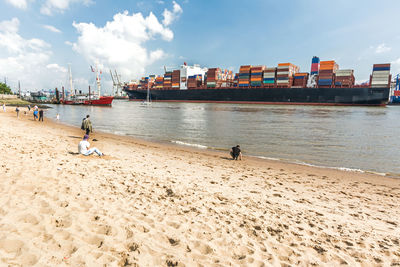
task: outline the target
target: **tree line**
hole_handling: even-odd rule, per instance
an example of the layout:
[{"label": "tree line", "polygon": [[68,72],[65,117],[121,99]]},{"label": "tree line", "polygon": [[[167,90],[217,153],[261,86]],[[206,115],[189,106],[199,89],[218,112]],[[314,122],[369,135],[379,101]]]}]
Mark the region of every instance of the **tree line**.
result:
[{"label": "tree line", "polygon": [[8,84],[2,83],[0,81],[0,94],[12,94],[11,88],[7,85]]}]

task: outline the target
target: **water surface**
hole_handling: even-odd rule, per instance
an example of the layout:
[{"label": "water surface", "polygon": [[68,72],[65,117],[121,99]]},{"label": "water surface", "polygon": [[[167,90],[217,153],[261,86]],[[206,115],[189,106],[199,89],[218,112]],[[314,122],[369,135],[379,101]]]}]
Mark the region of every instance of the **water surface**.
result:
[{"label": "water surface", "polygon": [[60,121],[71,125],[80,126],[83,116],[90,114],[94,129],[117,134],[130,136],[151,141],[174,143],[214,149],[227,149],[240,143],[245,155],[280,159],[326,167],[345,168],[383,173],[393,173],[400,174],[400,106],[376,107],[352,107],[265,105],[222,104],[200,103],[154,103],[149,107],[143,106],[138,102],[131,102],[124,100],[115,100],[112,107],[101,107],[54,105],[45,115],[54,118],[59,112]]}]

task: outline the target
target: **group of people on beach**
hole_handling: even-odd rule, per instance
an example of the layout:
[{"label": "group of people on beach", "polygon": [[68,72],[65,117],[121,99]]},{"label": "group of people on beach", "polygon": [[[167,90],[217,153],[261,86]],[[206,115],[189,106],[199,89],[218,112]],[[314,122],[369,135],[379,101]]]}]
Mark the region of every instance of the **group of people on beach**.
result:
[{"label": "group of people on beach", "polygon": [[[94,153],[100,156],[104,155],[97,147],[90,148],[89,138],[89,134],[93,132],[92,123],[90,119],[90,115],[88,115],[82,120],[81,129],[85,131],[85,134],[80,142],[78,146],[78,152],[83,155],[88,156]],[[230,151],[230,155],[233,160],[242,160],[242,153],[239,145],[232,147]],[[34,120],[43,121],[44,112],[43,109],[39,109],[35,104],[33,111]],[[17,118],[19,117],[19,112],[20,110],[18,105],[16,108]],[[4,102],[2,106],[5,113],[6,111],[6,107]],[[28,114],[31,109],[31,105],[28,105]],[[59,122],[59,114],[57,114],[56,118]]]},{"label": "group of people on beach", "polygon": [[82,140],[79,142],[78,147],[78,152],[83,155],[88,156],[94,153],[95,153],[100,156],[104,156],[104,152],[103,154],[97,147],[90,148],[89,137],[89,133],[93,133],[93,131],[92,124],[90,119],[90,115],[88,115],[82,120],[81,129],[85,131],[85,135],[84,135]]},{"label": "group of people on beach", "polygon": [[[43,122],[44,120],[44,111],[43,109],[39,109],[38,106],[35,105],[33,108],[33,117],[34,121],[38,120]],[[20,107],[17,105],[15,110],[17,115],[17,118],[19,118]],[[31,107],[30,105],[27,106],[28,112],[24,111],[24,114],[27,115],[30,113]],[[3,109],[4,113],[6,110],[5,105],[3,102]]]}]

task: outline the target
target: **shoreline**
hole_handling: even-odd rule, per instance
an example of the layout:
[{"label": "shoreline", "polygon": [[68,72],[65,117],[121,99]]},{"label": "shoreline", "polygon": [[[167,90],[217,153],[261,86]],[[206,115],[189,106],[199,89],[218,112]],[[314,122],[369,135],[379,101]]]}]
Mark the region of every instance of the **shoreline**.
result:
[{"label": "shoreline", "polygon": [[[295,159],[290,159],[274,158],[262,156],[253,155],[249,154],[243,154],[248,159],[266,161],[266,163],[277,162],[284,164],[292,164],[300,166],[307,166],[313,168],[332,170],[343,172],[360,173],[360,174],[375,175],[381,177],[392,179],[400,179],[400,173],[393,173],[387,172],[385,173],[376,171],[366,170],[342,166],[333,166],[317,165],[299,160]],[[152,140],[148,140],[139,138],[121,133],[122,134],[115,133],[111,131],[106,131],[96,130],[97,133],[119,137],[124,138],[128,138],[132,139],[135,143],[143,143],[148,145],[153,144],[154,146],[163,145],[179,148],[183,150],[187,149],[192,150],[199,152],[209,152],[210,154],[217,153],[222,157],[229,157],[229,149],[216,148],[205,146],[198,144],[193,144],[185,143],[181,141],[176,141],[170,140],[166,141]],[[68,127],[72,127],[73,129],[81,131],[79,127],[75,125],[59,122]],[[58,123],[52,118],[47,118],[54,123]]]},{"label": "shoreline", "polygon": [[[353,174],[363,176],[372,176],[375,178],[383,178],[391,180],[400,181],[400,177],[394,176],[388,176],[388,173],[383,174],[376,172],[365,170],[354,169],[345,167],[335,167],[314,165],[304,162],[299,163],[294,160],[268,158],[260,156],[248,155],[247,157],[244,153],[245,160],[242,162],[256,164],[284,165],[290,166],[293,168],[301,168],[309,171],[316,170],[331,172],[336,172],[344,174]],[[213,157],[217,157],[231,161],[229,154],[229,150],[223,151],[210,148],[200,148],[184,145],[177,144],[170,141],[166,142],[141,139],[133,136],[116,134],[111,132],[101,131],[95,130],[94,135],[108,138],[112,140],[120,139],[128,141],[128,143],[143,146],[148,146],[154,148],[161,148],[174,149],[188,153],[194,152]],[[46,121],[52,125],[49,126],[62,126],[63,129],[82,133],[82,137],[85,133],[77,126],[61,122],[57,122],[54,118],[45,117]],[[10,114],[10,111],[6,112]],[[15,113],[13,110],[11,113]]]},{"label": "shoreline", "polygon": [[0,200],[3,204],[0,208],[0,263],[7,265],[38,266],[100,266],[104,265],[121,266],[129,264],[143,266],[223,266],[234,265],[261,266],[265,265],[280,266],[284,265],[301,266],[317,265],[328,266],[346,264],[352,266],[400,264],[399,238],[400,180],[376,175],[333,170],[247,157],[240,161],[229,160],[227,153],[138,140],[132,137],[96,132],[91,135],[90,143],[105,153],[105,157],[77,155],[77,146],[83,135],[81,128],[62,124],[45,117],[44,122],[34,122],[31,116],[20,115],[18,121],[14,111],[0,114],[0,148],[3,156],[0,168]]}]

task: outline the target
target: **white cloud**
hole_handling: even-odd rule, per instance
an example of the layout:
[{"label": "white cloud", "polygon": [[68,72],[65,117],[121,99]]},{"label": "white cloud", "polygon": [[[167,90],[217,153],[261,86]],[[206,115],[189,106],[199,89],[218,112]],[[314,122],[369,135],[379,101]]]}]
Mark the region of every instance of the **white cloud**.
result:
[{"label": "white cloud", "polygon": [[158,0],[157,3],[161,5],[163,5],[165,2],[161,0]]},{"label": "white cloud", "polygon": [[47,69],[54,70],[58,72],[66,73],[67,71],[68,70],[64,67],[57,65],[59,64],[51,63],[53,64],[48,64],[46,67]]},{"label": "white cloud", "polygon": [[64,43],[69,46],[73,46],[73,43],[69,41],[65,41]]},{"label": "white cloud", "polygon": [[101,64],[106,68],[117,69],[121,74],[130,78],[133,76],[143,75],[147,66],[167,55],[162,49],[157,49],[150,51],[145,47],[145,43],[150,40],[153,40],[159,37],[166,41],[171,41],[173,38],[173,32],[167,27],[161,24],[158,19],[152,12],[146,17],[139,13],[135,13],[131,15],[126,11],[122,13],[115,14],[112,21],[108,21],[104,27],[98,27],[92,23],[73,23],[79,34],[77,42],[73,44],[73,49],[83,55],[88,62],[88,66],[97,62]]},{"label": "white cloud", "polygon": [[27,1],[28,0],[5,0],[12,5],[17,8],[24,9],[26,9],[28,4]]},{"label": "white cloud", "polygon": [[183,11],[180,5],[174,1],[173,2],[173,10],[171,11],[164,9],[163,15],[164,19],[163,20],[163,24],[166,26],[170,25],[173,21],[177,19]]},{"label": "white cloud", "polygon": [[57,33],[61,33],[61,30],[60,30],[55,27],[51,25],[43,25],[44,28],[50,31]]},{"label": "white cloud", "polygon": [[379,54],[384,53],[391,51],[391,47],[387,47],[384,43],[380,44],[375,48],[375,53]]},{"label": "white cloud", "polygon": [[391,62],[392,66],[391,71],[393,73],[400,73],[400,58],[397,59]]},{"label": "white cloud", "polygon": [[12,33],[16,33],[18,31],[19,27],[19,20],[17,18],[13,18],[9,21],[4,21],[0,22],[0,30],[1,32]]},{"label": "white cloud", "polygon": [[65,74],[63,68],[51,63],[52,52],[50,50],[51,46],[43,40],[35,38],[30,39],[26,39],[19,35],[18,31],[20,22],[16,17],[8,21],[4,21],[0,22],[0,74],[6,76],[15,85],[20,79],[23,89],[34,90],[44,88],[52,88],[65,81]]},{"label": "white cloud", "polygon": [[46,1],[41,7],[40,12],[45,15],[53,15],[55,11],[56,12],[61,13],[68,9],[71,4],[73,3],[77,3],[82,4],[86,6],[88,6],[94,2],[91,0],[46,0]]}]

